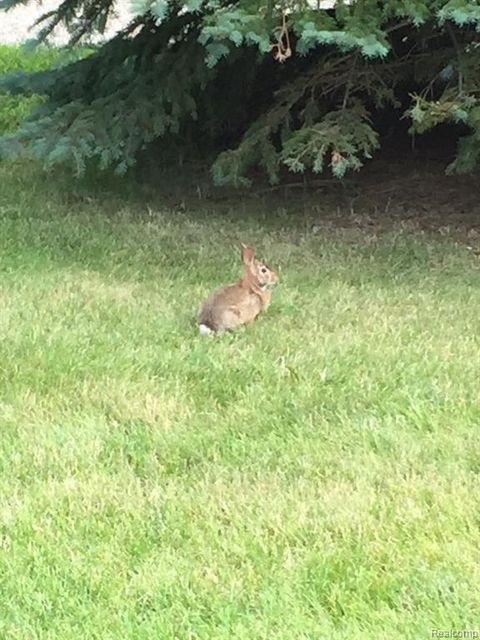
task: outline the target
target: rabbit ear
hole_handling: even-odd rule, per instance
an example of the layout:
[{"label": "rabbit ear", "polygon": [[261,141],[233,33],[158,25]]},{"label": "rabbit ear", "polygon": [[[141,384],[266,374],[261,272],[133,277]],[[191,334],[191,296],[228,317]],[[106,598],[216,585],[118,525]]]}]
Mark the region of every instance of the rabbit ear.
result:
[{"label": "rabbit ear", "polygon": [[253,260],[254,256],[254,252],[255,253],[253,248],[242,243],[241,244],[241,254],[244,264],[250,264]]}]

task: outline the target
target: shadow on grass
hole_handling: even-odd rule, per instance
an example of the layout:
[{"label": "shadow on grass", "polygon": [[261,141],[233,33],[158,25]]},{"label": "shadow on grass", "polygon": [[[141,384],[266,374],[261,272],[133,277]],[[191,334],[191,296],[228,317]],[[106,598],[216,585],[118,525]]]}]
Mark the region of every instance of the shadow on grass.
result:
[{"label": "shadow on grass", "polygon": [[443,286],[454,292],[459,281],[476,283],[477,255],[449,237],[422,233],[401,227],[362,225],[348,217],[322,208],[317,196],[283,199],[272,195],[261,201],[244,192],[223,191],[221,201],[216,201],[214,196],[204,197],[189,184],[185,200],[178,199],[179,190],[188,178],[179,177],[176,183],[166,174],[164,188],[140,187],[133,179],[95,174],[75,183],[66,171],[44,172],[32,163],[0,165],[1,272],[51,271],[58,268],[90,270],[125,280],[140,282],[155,280],[160,272],[167,273],[172,286],[187,282],[191,285],[207,286],[237,278],[241,267],[236,248],[240,241],[252,242],[267,261],[281,270],[282,280],[298,288],[308,282],[308,288],[319,286],[327,278],[352,287],[422,287],[440,278]]}]

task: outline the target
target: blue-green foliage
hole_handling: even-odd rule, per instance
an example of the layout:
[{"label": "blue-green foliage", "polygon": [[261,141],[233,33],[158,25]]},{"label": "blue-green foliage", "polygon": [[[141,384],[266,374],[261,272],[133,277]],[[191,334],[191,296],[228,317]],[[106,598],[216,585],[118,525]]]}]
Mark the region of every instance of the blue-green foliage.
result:
[{"label": "blue-green foliage", "polygon": [[282,160],[292,172],[304,172],[307,167],[311,167],[315,173],[321,173],[324,169],[325,161],[328,157],[333,175],[342,179],[347,171],[359,169],[362,165],[362,158],[370,158],[373,151],[378,145],[378,136],[371,128],[366,110],[360,102],[349,108],[342,109],[328,113],[318,122],[310,127],[303,127],[294,132],[283,146]]},{"label": "blue-green foliage", "polygon": [[445,5],[438,10],[438,16],[442,25],[445,21],[450,20],[460,26],[463,26],[471,24],[475,26],[478,30],[480,26],[480,7],[477,2],[466,2],[462,0],[449,0]]},{"label": "blue-green foliage", "polygon": [[[469,170],[479,158],[480,125],[478,96],[480,91],[480,52],[474,32],[480,28],[480,5],[466,0],[340,0],[328,11],[304,0],[275,5],[269,0],[239,0],[233,4],[218,0],[189,0],[181,4],[166,0],[133,0],[134,19],[131,25],[88,57],[50,70],[27,74],[21,64],[13,65],[18,72],[0,77],[0,91],[26,96],[37,105],[37,93],[48,98],[13,134],[0,138],[0,155],[7,156],[31,151],[48,165],[67,163],[81,173],[89,162],[124,173],[134,164],[140,152],[155,144],[160,156],[177,147],[217,157],[212,168],[215,181],[220,184],[248,184],[250,169],[260,166],[275,183],[283,172],[324,171],[328,166],[337,178],[360,167],[379,145],[370,117],[371,109],[402,105],[397,87],[417,86],[410,105],[403,105],[415,131],[420,133],[446,121],[468,125],[472,134],[460,140],[457,158],[449,170]],[[93,32],[103,31],[116,0],[64,0],[57,12],[53,12],[44,23],[44,37],[61,21],[69,27],[74,42]],[[16,5],[22,0],[0,0],[0,9]]]},{"label": "blue-green foliage", "polygon": [[[201,43],[205,45],[209,62],[212,67],[223,56],[228,55],[230,48],[224,43],[231,42],[236,47],[252,45],[258,47],[259,51],[264,54],[271,50],[271,33],[268,22],[260,15],[253,15],[241,9],[229,9],[218,11],[206,18],[199,39]],[[216,52],[222,51],[221,56]]]}]

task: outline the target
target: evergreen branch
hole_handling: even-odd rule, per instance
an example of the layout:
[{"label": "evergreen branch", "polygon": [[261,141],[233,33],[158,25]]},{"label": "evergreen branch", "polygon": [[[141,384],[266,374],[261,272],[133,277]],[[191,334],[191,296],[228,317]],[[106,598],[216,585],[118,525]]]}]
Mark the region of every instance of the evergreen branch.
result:
[{"label": "evergreen branch", "polygon": [[446,22],[446,28],[448,33],[453,44],[457,60],[457,64],[458,82],[458,90],[459,94],[463,94],[463,74],[461,68],[461,62],[462,57],[461,52],[458,41],[456,37],[453,29],[450,22]]},{"label": "evergreen branch", "polygon": [[23,5],[27,4],[29,0],[0,0],[0,11],[3,10],[7,11],[19,6],[19,5]]},{"label": "evergreen branch", "polygon": [[[275,183],[283,170],[320,172],[328,162],[335,176],[359,168],[377,146],[377,136],[367,114],[370,107],[400,106],[412,121],[412,132],[427,131],[441,122],[462,123],[473,131],[470,139],[459,146],[456,168],[472,166],[480,156],[474,149],[475,140],[480,146],[480,49],[473,28],[480,24],[480,10],[467,0],[355,0],[349,4],[341,2],[332,10],[315,9],[303,2],[279,7],[270,0],[137,0],[137,16],[124,30],[83,59],[33,74],[19,73],[0,78],[0,90],[26,94],[42,93],[46,98],[13,137],[0,139],[3,149],[32,151],[47,164],[68,163],[81,172],[88,162],[122,171],[133,165],[140,152],[156,148],[167,154],[180,147],[185,154],[206,153],[218,156],[212,168],[216,182],[246,184],[251,167],[261,167]],[[114,0],[61,0],[58,8],[39,19],[40,37],[47,38],[60,23],[68,28],[72,44],[92,34],[103,32],[114,7]],[[290,54],[287,65],[275,65],[270,52],[277,32],[277,59]],[[0,9],[21,5],[22,0],[0,0]],[[281,33],[275,31],[276,21],[282,16]]]},{"label": "evergreen branch", "polygon": [[355,52],[349,72],[348,77],[346,84],[344,96],[342,104],[342,111],[346,111],[345,110],[347,106],[353,81],[353,74],[355,70],[357,62],[358,56],[358,52]]}]

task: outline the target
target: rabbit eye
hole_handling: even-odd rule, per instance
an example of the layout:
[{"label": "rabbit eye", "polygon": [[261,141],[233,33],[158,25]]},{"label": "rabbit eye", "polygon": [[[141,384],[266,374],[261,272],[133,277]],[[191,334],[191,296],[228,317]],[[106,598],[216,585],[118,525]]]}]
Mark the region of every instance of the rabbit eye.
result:
[{"label": "rabbit eye", "polygon": [[261,272],[265,274],[266,272],[267,274],[267,269],[264,267],[262,267],[261,270]]}]

